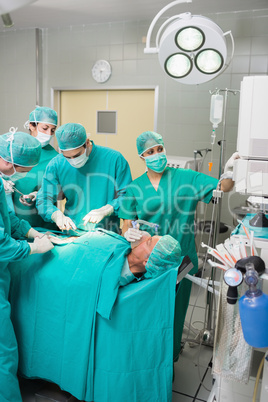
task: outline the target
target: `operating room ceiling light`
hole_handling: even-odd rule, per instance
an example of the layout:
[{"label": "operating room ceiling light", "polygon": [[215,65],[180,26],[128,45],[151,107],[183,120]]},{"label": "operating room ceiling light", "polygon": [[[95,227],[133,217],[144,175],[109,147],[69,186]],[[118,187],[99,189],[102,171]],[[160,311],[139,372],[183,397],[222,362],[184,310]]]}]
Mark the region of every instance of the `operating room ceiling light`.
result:
[{"label": "operating room ceiling light", "polygon": [[[170,17],[160,27],[156,36],[156,47],[151,47],[150,43],[152,32],[156,23],[163,14],[170,8],[180,3],[189,3],[193,0],[177,0],[164,7],[154,18],[149,28],[146,41],[145,53],[158,53],[159,62],[164,71],[172,78],[184,84],[200,84],[211,80],[223,72],[229,65],[234,53],[234,43],[232,35],[230,31],[224,33],[218,25],[208,18],[198,15],[193,15],[188,12]],[[226,36],[230,35],[232,46],[232,51],[227,64],[227,47]]]}]

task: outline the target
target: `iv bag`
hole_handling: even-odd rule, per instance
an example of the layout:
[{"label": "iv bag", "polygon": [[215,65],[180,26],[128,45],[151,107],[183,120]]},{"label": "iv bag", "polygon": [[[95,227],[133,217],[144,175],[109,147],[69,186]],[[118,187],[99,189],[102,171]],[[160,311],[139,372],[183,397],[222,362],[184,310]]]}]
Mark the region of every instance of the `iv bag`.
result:
[{"label": "iv bag", "polygon": [[222,121],[223,105],[223,96],[218,94],[211,96],[210,115],[210,121],[213,125],[213,128],[217,128],[219,123]]}]

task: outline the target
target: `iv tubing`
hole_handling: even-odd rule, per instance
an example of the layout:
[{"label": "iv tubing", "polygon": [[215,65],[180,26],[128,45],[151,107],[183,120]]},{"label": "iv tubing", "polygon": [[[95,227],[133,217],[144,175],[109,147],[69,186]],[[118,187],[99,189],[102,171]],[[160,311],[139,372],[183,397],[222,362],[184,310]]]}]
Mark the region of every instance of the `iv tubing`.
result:
[{"label": "iv tubing", "polygon": [[[212,287],[211,286],[207,286],[207,281],[203,279],[194,277],[192,275],[186,274],[185,278],[186,278],[191,281],[206,289],[212,293],[213,293],[218,296],[219,296],[220,292]],[[214,281],[214,285],[218,284],[216,283],[218,282]]]}]

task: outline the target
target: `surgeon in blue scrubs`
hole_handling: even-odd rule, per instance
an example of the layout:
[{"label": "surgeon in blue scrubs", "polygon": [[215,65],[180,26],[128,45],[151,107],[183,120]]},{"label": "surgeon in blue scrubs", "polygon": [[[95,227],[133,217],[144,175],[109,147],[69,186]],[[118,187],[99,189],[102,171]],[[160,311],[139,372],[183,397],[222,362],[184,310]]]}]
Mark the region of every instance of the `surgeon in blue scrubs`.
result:
[{"label": "surgeon in blue scrubs", "polygon": [[[121,153],[110,148],[95,145],[87,136],[85,128],[80,124],[68,123],[59,127],[56,131],[56,135],[60,154],[51,160],[46,169],[41,188],[37,195],[36,205],[39,213],[46,222],[54,222],[62,230],[69,230],[74,229],[88,230],[96,226],[119,233],[119,222],[118,216],[119,206],[126,187],[131,181],[131,175],[128,163]],[[62,189],[66,199],[64,214],[56,206],[57,196]]]},{"label": "surgeon in blue scrubs", "polygon": [[24,124],[30,127],[29,128],[30,134],[40,142],[42,148],[40,160],[37,166],[35,166],[23,179],[15,181],[15,188],[26,195],[32,200],[31,205],[25,205],[20,202],[20,194],[13,190],[13,194],[12,195],[15,213],[21,219],[25,219],[34,227],[42,227],[50,230],[57,229],[56,225],[51,223],[45,223],[41,217],[39,216],[35,205],[35,201],[37,192],[41,186],[42,180],[46,167],[50,160],[58,154],[57,152],[50,143],[55,134],[58,119],[56,111],[48,107],[38,106],[29,114],[29,121]]},{"label": "surgeon in blue scrubs", "polygon": [[[10,318],[10,305],[8,301],[9,288],[10,284],[10,274],[7,267],[9,262],[22,260],[30,254],[43,253],[52,249],[53,245],[48,238],[31,227],[28,222],[19,219],[12,211],[8,209],[2,177],[9,178],[19,177],[26,174],[32,167],[37,165],[40,159],[41,151],[41,146],[38,140],[25,133],[15,131],[6,134],[0,135],[0,402],[20,402],[21,399],[17,376],[18,359],[17,344],[12,324]],[[35,239],[32,243],[28,243],[25,238]]]},{"label": "surgeon in blue scrubs", "polygon": [[[177,169],[167,166],[167,158],[163,139],[161,135],[152,131],[147,131],[138,136],[136,143],[138,154],[144,161],[146,165],[146,172],[131,183],[126,190],[126,195],[122,202],[119,215],[124,221],[122,229],[123,234],[128,241],[132,242],[139,239],[142,235],[142,230],[132,228],[132,221],[138,219],[158,224],[158,234],[163,235],[168,234],[178,240],[181,246],[183,255],[188,255],[194,266],[192,274],[196,273],[198,268],[198,260],[195,246],[194,229],[194,221],[196,206],[199,201],[209,203],[213,195],[213,191],[218,185],[218,180],[205,174],[187,169]],[[174,351],[174,358],[178,359],[184,322],[188,306],[191,289],[191,282],[185,278],[180,284],[176,301]],[[232,189],[234,182],[227,178],[221,181],[221,188],[225,193]],[[236,154],[227,163],[231,166]],[[150,232],[151,228],[145,228]]]}]

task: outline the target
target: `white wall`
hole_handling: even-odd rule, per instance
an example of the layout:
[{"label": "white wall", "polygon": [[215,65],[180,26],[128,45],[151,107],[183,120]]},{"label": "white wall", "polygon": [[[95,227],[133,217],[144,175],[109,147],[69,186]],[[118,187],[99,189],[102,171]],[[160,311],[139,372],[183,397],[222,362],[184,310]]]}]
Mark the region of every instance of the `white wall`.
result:
[{"label": "white wall", "polygon": [[[218,88],[239,89],[243,75],[268,74],[268,10],[257,11],[215,14],[207,15],[225,31],[231,30],[235,40],[235,55],[232,63],[224,74],[210,82],[196,86],[183,85],[174,81],[163,72],[158,64],[157,55],[147,55],[143,53],[144,45],[141,40],[146,34],[151,21],[96,24],[43,30],[43,80],[42,85],[43,105],[51,106],[51,88],[103,88],[103,86],[94,82],[91,76],[92,65],[97,59],[104,58],[111,62],[113,71],[112,76],[105,85],[108,88],[150,85],[159,85],[159,97],[158,132],[163,135],[168,155],[193,156],[193,149],[210,147],[211,125],[209,121],[210,96],[209,91]],[[22,125],[35,105],[36,98],[35,93],[35,30],[13,30],[0,33],[0,105],[1,109],[0,133],[6,132],[10,125],[17,125],[22,129]],[[229,94],[226,123],[227,157],[235,151],[237,130],[239,97]],[[219,146],[215,145],[213,153],[214,168],[213,175],[218,178]],[[224,202],[223,221],[230,221],[226,198]],[[217,129],[217,140],[222,139],[222,128]]]},{"label": "white wall", "polygon": [[29,116],[29,112],[35,107],[36,79],[36,69],[35,60],[36,56],[35,35],[35,30],[22,30],[18,31],[13,30],[0,33],[0,133],[2,134],[8,131],[11,126],[18,127],[20,131],[23,131],[23,125]]}]

